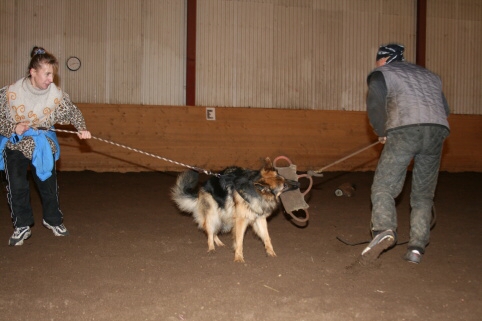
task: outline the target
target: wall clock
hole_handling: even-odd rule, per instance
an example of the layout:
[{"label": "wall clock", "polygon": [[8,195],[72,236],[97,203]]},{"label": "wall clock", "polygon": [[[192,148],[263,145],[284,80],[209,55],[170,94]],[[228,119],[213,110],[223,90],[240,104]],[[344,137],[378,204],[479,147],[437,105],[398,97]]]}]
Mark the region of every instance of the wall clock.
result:
[{"label": "wall clock", "polygon": [[81,62],[79,58],[75,56],[72,56],[68,58],[66,64],[68,69],[72,71],[77,71],[81,66]]}]

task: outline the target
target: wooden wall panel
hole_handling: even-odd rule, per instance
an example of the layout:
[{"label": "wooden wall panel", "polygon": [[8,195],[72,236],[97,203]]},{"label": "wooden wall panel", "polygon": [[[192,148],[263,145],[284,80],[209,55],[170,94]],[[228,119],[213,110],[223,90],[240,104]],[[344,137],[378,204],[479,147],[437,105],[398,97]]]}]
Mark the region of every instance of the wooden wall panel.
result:
[{"label": "wooden wall panel", "polygon": [[[125,145],[168,159],[210,170],[219,170],[232,165],[257,168],[265,157],[287,156],[297,165],[299,170],[319,169],[376,141],[364,112],[262,109],[258,108],[216,108],[216,121],[207,121],[205,107],[107,105],[79,104],[90,130],[94,136]],[[62,151],[59,170],[70,171],[89,170],[101,172],[108,171],[120,172],[137,171],[181,171],[186,168],[162,160],[97,140],[81,141],[73,134],[58,133]],[[442,171],[482,171],[482,116],[450,115],[452,133],[447,141],[442,162]],[[332,167],[326,171],[361,171],[374,170],[382,145],[377,146]]]}]

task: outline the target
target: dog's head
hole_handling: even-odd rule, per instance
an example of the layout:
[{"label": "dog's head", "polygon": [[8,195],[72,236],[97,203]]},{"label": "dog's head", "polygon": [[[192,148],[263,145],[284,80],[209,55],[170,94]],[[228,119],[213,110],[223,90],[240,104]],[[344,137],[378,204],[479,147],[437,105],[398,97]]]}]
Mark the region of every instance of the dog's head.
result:
[{"label": "dog's head", "polygon": [[278,174],[278,173],[274,167],[270,158],[266,158],[264,167],[260,171],[261,177],[255,184],[256,188],[262,193],[269,193],[273,194],[277,199],[280,194],[286,191],[298,189],[300,187],[299,182],[293,180],[289,180]]}]

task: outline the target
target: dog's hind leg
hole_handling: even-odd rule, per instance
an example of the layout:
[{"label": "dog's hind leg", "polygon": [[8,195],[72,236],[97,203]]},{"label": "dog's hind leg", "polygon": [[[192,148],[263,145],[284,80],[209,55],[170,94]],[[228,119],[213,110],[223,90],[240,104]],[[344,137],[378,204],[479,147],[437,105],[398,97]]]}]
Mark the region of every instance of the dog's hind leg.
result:
[{"label": "dog's hind leg", "polygon": [[205,231],[207,235],[208,241],[208,252],[214,252],[215,250],[215,245],[214,247],[215,242],[219,245],[218,243],[219,239],[215,232],[213,228],[207,224],[205,224],[203,228]]},{"label": "dog's hind leg", "polygon": [[213,212],[210,212],[206,213],[205,217],[206,217],[205,221],[203,225],[203,228],[207,235],[208,239],[208,252],[216,251],[215,250],[215,244],[218,246],[224,246],[223,242],[220,240],[217,234],[219,233],[221,223],[217,214],[214,210]]},{"label": "dog's hind leg", "polygon": [[214,235],[214,241],[217,246],[225,246],[223,242],[219,239],[218,235]]},{"label": "dog's hind leg", "polygon": [[233,231],[234,235],[234,244],[235,256],[234,261],[243,263],[244,261],[243,250],[243,244],[244,236],[246,229],[248,225],[248,221],[246,218],[242,217],[236,217],[235,222],[235,226]]},{"label": "dog's hind leg", "polygon": [[273,249],[273,248],[270,237],[269,236],[266,217],[259,217],[254,221],[253,225],[253,229],[258,236],[260,237],[263,242],[265,246],[266,252],[268,256],[275,257],[276,255]]}]

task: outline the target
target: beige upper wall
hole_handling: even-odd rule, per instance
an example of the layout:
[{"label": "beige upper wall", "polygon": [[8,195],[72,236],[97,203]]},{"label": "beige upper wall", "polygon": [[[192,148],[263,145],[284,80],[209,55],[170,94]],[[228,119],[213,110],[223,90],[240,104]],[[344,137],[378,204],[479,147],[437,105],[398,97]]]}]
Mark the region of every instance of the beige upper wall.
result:
[{"label": "beige upper wall", "polygon": [[[76,103],[109,103],[183,105],[185,100],[185,0],[84,0],[80,1],[60,0],[0,0],[0,23],[2,35],[0,45],[5,49],[0,52],[1,85],[11,83],[26,73],[30,51],[34,45],[40,45],[57,56],[61,65],[59,72],[59,84],[71,97]],[[78,71],[74,72],[68,70],[64,64],[69,56],[78,56],[83,64]]]},{"label": "beige upper wall", "polygon": [[[337,0],[271,1],[244,1],[198,0],[198,27],[197,60],[198,64],[197,101],[201,106],[263,107],[332,110],[363,110],[366,90],[365,76],[374,66],[374,57],[379,44],[383,42],[396,41],[408,44],[407,58],[413,57],[413,49],[415,28],[414,19],[415,1],[392,1],[388,3],[377,0],[362,1],[358,0],[344,1]],[[397,26],[386,28],[380,26]]]},{"label": "beige upper wall", "polygon": [[[197,54],[196,93],[198,105],[209,106],[249,107],[363,111],[365,107],[366,75],[373,67],[375,53],[380,43],[401,42],[407,46],[406,58],[414,62],[415,44],[416,0],[197,0]],[[57,0],[0,0],[0,71],[0,86],[11,83],[25,74],[31,48],[39,44],[56,55],[61,63],[58,83],[77,103],[109,103],[145,105],[185,105],[186,0],[87,0],[79,1]],[[427,35],[426,66],[442,76],[445,91],[453,113],[482,115],[482,63],[480,59],[482,27],[482,5],[480,0],[427,0]],[[68,71],[64,63],[71,54],[82,59],[82,68],[76,72]]]},{"label": "beige upper wall", "polygon": [[482,44],[482,0],[428,0],[427,9],[428,13],[427,26],[428,33],[427,40],[427,67],[431,68],[443,77],[444,84],[444,91],[455,113],[466,114],[482,114],[482,64],[481,60]]}]

